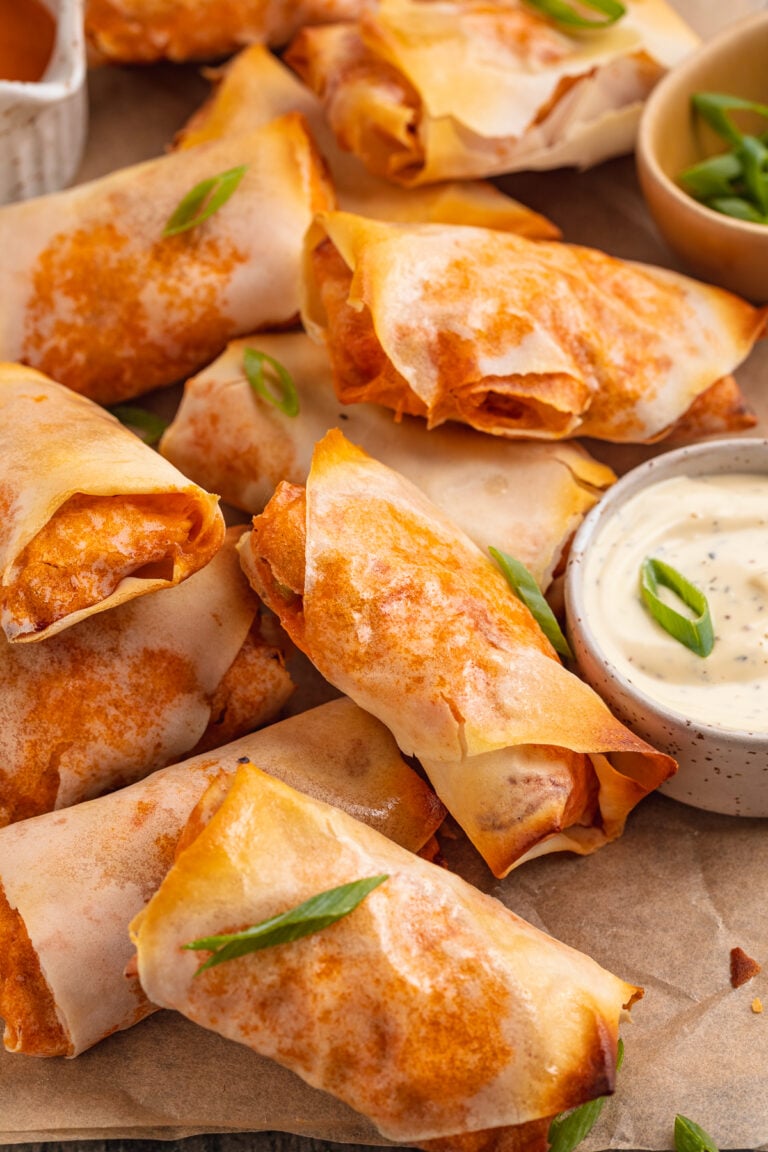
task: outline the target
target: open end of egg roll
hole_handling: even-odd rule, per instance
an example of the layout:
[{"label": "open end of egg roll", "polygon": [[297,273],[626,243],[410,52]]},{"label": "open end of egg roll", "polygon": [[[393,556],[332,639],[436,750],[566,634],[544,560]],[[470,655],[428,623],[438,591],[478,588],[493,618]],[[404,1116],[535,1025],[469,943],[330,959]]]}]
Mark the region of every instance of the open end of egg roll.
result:
[{"label": "open end of egg roll", "polygon": [[78,494],[67,499],[16,558],[3,592],[3,617],[6,633],[15,638],[25,632],[46,630],[64,617],[77,613],[108,598],[126,577],[175,583],[200,565],[208,536],[208,550],[211,554],[223,536],[202,520],[199,504],[187,494],[166,494],[154,496],[101,496]]},{"label": "open end of egg roll", "polygon": [[53,995],[40,967],[38,956],[30,941],[23,919],[9,904],[3,886],[0,882],[0,1016],[5,1022],[4,1043],[7,1050],[32,1055],[51,1055],[66,1056],[71,1054],[71,1043],[57,1015]]}]

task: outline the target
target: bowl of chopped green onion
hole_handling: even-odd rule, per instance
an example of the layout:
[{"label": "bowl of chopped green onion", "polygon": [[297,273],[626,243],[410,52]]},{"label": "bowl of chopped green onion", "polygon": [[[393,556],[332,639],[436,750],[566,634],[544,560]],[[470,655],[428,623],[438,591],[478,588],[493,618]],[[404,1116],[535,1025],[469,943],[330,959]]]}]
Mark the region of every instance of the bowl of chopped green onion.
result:
[{"label": "bowl of chopped green onion", "polygon": [[650,212],[668,244],[695,274],[761,304],[768,301],[768,9],[730,26],[671,71],[654,90],[644,109],[637,142],[638,175]]}]

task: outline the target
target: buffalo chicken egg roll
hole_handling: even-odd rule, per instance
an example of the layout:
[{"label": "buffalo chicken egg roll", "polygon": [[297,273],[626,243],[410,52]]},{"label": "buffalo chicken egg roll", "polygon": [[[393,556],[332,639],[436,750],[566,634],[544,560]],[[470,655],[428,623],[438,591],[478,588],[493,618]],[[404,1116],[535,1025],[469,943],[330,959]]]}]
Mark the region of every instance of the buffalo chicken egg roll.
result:
[{"label": "buffalo chicken egg roll", "polygon": [[[542,587],[548,586],[575,529],[615,475],[574,443],[515,442],[486,436],[457,424],[446,424],[428,433],[422,420],[407,418],[395,425],[388,410],[368,403],[351,406],[342,414],[335,396],[327,352],[302,333],[261,334],[233,343],[215,363],[187,382],[177,415],[161,440],[160,451],[190,479],[221,494],[223,500],[253,514],[261,511],[281,479],[303,484],[309,471],[315,442],[342,419],[348,437],[414,482],[483,549],[492,544],[524,562]],[[291,375],[298,399],[298,413],[289,416],[250,386],[243,366],[248,347],[277,361]]]},{"label": "buffalo chicken egg roll", "polygon": [[[211,361],[233,336],[293,321],[298,314],[302,239],[315,211],[333,207],[335,197],[301,116],[291,114],[250,133],[213,142],[124,169],[72,189],[0,209],[0,358],[28,363],[72,389],[104,404],[113,404],[172,383]],[[240,181],[214,213],[184,232],[164,236],[165,227],[182,200],[202,183],[243,168]]]},{"label": "buffalo chicken egg roll", "polygon": [[322,103],[281,61],[261,45],[253,45],[239,54],[223,68],[211,74],[217,85],[211,98],[194,115],[177,138],[178,146],[185,148],[223,136],[245,132],[293,111],[303,114],[328,165],[341,209],[365,216],[388,220],[417,220],[485,226],[537,238],[557,239],[561,232],[550,220],[501,192],[494,185],[481,181],[452,181],[408,191],[370,173],[358,158],[339,147],[326,121]]},{"label": "buffalo chicken egg roll", "polygon": [[742,429],[756,422],[731,374],[764,330],[768,309],[758,309],[727,292],[664,269],[622,261],[593,249],[525,238],[481,228],[423,224],[387,224],[337,212],[320,218],[308,237],[304,326],[329,347],[337,393],[343,403],[368,401],[427,418],[430,427],[452,419],[499,436],[555,439],[583,435],[619,442],[653,442],[673,433],[693,436]]},{"label": "buffalo chicken egg roll", "polygon": [[[501,1147],[510,1127],[533,1125],[517,1148],[541,1148],[549,1116],[613,1089],[619,1017],[642,992],[599,967],[593,960],[551,939],[455,875],[409,853],[340,810],[300,794],[251,765],[242,766],[207,825],[186,846],[153,899],[132,925],[142,986],[153,1003],[176,1009],[200,1024],[272,1058],[369,1117],[387,1139],[422,1146],[445,1139],[448,1149],[487,1132],[488,1148]],[[385,877],[349,914],[313,934],[197,971],[214,950],[190,951],[185,946],[199,939],[240,931],[296,907],[328,889],[373,877]]]},{"label": "buffalo chicken egg roll", "polygon": [[629,810],[675,770],[675,761],[649,747],[615,719],[597,695],[563,666],[528,609],[512,594],[498,569],[442,512],[408,481],[363,453],[334,429],[317,445],[306,489],[283,483],[240,546],[243,564],[254,587],[279,616],[290,636],[330,682],[384,722],[391,730],[403,752],[417,756],[438,794],[498,877],[534,855],[565,849],[587,854],[621,834]]},{"label": "buffalo chicken egg roll", "polygon": [[147,63],[163,59],[178,61],[221,57],[253,41],[282,45],[304,24],[353,19],[359,14],[367,0],[85,0],[85,32],[93,48],[107,59],[117,63]]},{"label": "buffalo chicken egg roll", "polygon": [[372,172],[405,186],[573,165],[583,168],[632,149],[643,102],[665,71],[698,46],[698,38],[664,0],[626,0],[626,14],[616,24],[586,33],[556,24],[524,2],[477,0],[380,0],[356,22],[301,30],[285,57],[323,101],[327,116],[341,146],[351,150]]},{"label": "buffalo chicken egg roll", "polygon": [[154,1010],[135,976],[127,980],[123,972],[132,953],[127,927],[160,884],[171,865],[179,836],[213,777],[234,773],[243,759],[258,759],[264,770],[327,803],[339,806],[411,851],[420,850],[441,822],[445,811],[427,785],[401,758],[393,739],[381,723],[343,698],[256,732],[219,749],[165,769],[118,792],[0,830],[0,1018],[5,1019],[5,1046],[9,1051],[41,1056],[76,1055],[113,1032],[130,1026]]},{"label": "buffalo chicken egg roll", "polygon": [[261,635],[259,602],[241,573],[235,546],[243,527],[230,529],[224,545],[207,566],[179,585],[139,598],[93,616],[39,644],[19,646],[0,641],[0,826],[55,809],[63,808],[140,778],[200,747],[236,737],[274,718],[294,687],[286,670],[280,645]]},{"label": "buffalo chicken egg roll", "polygon": [[88,616],[151,591],[176,585],[206,564],[224,541],[225,525],[217,500],[184,477],[100,407],[23,365],[0,365],[0,621],[9,641],[42,640]]}]

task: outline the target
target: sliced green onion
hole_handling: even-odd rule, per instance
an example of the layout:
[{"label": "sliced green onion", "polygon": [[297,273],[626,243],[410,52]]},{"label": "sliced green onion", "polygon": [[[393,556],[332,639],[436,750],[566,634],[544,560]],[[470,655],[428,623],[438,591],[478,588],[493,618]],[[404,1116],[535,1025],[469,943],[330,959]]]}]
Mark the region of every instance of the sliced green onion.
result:
[{"label": "sliced green onion", "polygon": [[768,149],[757,137],[745,135],[736,151],[736,155],[742,166],[745,190],[749,195],[752,202],[756,204],[763,214],[768,213]]},{"label": "sliced green onion", "polygon": [[[652,616],[668,634],[701,657],[705,657],[710,654],[714,645],[714,631],[706,596],[673,567],[655,558],[646,558],[641,565],[641,595]],[[668,588],[695,614],[694,618],[683,615],[660,599],[658,592],[659,585]]]},{"label": "sliced green onion", "polygon": [[[299,414],[299,399],[295,384],[290,374],[280,362],[263,352],[250,348],[246,348],[243,357],[243,368],[250,385],[258,395],[289,417],[293,417]],[[276,394],[266,384],[264,367],[265,363],[272,370],[273,382],[280,391]]]},{"label": "sliced green onion", "polygon": [[768,215],[763,215],[748,201],[742,197],[730,196],[732,197],[716,197],[706,201],[706,205],[714,210],[737,219],[752,223],[768,224]]},{"label": "sliced green onion", "polygon": [[[566,0],[526,0],[529,6],[558,23],[570,27],[585,29],[597,29],[609,26],[626,14],[626,6],[618,0],[578,0],[578,8]],[[579,8],[601,13],[602,18],[591,18],[581,14]]]},{"label": "sliced green onion", "polygon": [[489,552],[498,565],[514,593],[528,608],[556,651],[565,658],[572,659],[573,655],[569,645],[551,609],[532,574],[521,562],[490,546]]},{"label": "sliced green onion", "polygon": [[676,1152],[719,1152],[713,1140],[704,1129],[686,1117],[679,1114],[675,1116],[674,1129],[674,1143]]},{"label": "sliced green onion", "polygon": [[[603,1096],[588,1102],[570,1111],[554,1117],[548,1131],[549,1152],[572,1152],[586,1137],[594,1126],[601,1113],[608,1097]],[[617,1073],[623,1063],[624,1047],[620,1038],[618,1044],[616,1067]]]},{"label": "sliced green onion", "polygon": [[768,224],[768,132],[761,135],[742,133],[728,114],[735,111],[746,111],[768,118],[768,105],[721,93],[696,93],[691,97],[693,108],[707,124],[731,145],[731,151],[691,166],[679,175],[678,181],[688,193],[711,209],[727,216],[752,223]]},{"label": "sliced green onion", "polygon": [[151,446],[157,443],[161,438],[168,426],[168,422],[155,414],[142,408],[122,405],[116,405],[108,409],[120,422],[134,430],[146,444]]},{"label": "sliced green onion", "polygon": [[190,190],[182,199],[166,223],[162,234],[163,238],[171,237],[195,228],[210,217],[230,199],[246,173],[248,166],[242,165],[202,181]]},{"label": "sliced green onion", "polygon": [[742,176],[742,165],[733,152],[715,156],[690,167],[682,172],[678,177],[679,181],[694,198],[705,201],[713,197],[730,197],[734,190],[733,184]]},{"label": "sliced green onion", "polygon": [[742,134],[727,114],[732,111],[749,111],[768,118],[768,106],[728,94],[707,92],[694,94],[691,98],[694,109],[709,126],[716,132],[735,146],[741,142]]},{"label": "sliced green onion", "polygon": [[213,936],[196,940],[183,946],[185,949],[212,951],[211,957],[197,969],[196,974],[224,962],[277,945],[288,943],[318,932],[351,913],[369,893],[388,879],[386,873],[348,883],[320,893],[285,913],[270,918],[240,932]]}]

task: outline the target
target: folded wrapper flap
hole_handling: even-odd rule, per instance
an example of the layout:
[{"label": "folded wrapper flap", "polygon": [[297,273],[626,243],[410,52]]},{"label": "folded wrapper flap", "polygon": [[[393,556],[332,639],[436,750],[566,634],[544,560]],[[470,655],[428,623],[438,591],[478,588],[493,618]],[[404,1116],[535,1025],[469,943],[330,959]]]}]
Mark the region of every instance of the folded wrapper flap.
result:
[{"label": "folded wrapper flap", "polygon": [[[481,1132],[538,1121],[612,1089],[619,1017],[641,992],[579,954],[544,935],[453,874],[409,854],[340,811],[304,797],[250,765],[244,765],[209,823],[181,854],[152,901],[131,925],[142,985],[152,1000],[280,1062],[369,1117],[387,1138],[408,1143]],[[193,940],[243,929],[285,911],[332,887],[379,874],[388,876],[352,913],[310,936],[233,960],[196,974],[207,953],[183,949]]]}]

